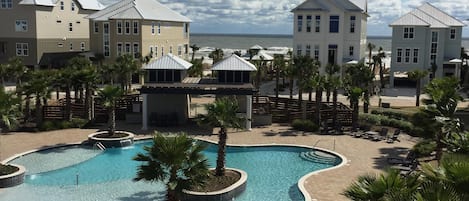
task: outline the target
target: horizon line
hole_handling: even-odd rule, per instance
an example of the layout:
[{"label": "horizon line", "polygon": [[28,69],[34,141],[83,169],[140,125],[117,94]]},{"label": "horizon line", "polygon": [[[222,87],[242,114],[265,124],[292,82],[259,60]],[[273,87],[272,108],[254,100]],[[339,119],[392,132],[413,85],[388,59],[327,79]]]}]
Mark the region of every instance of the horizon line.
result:
[{"label": "horizon line", "polygon": [[[278,33],[280,34],[259,33],[211,33],[197,32],[193,32],[189,34],[200,35],[215,35],[234,36],[268,36],[284,36],[286,37],[293,36],[293,34],[284,34]],[[392,35],[367,35],[367,37],[381,37],[392,38]],[[467,40],[469,39],[469,36],[462,36],[462,39]]]}]

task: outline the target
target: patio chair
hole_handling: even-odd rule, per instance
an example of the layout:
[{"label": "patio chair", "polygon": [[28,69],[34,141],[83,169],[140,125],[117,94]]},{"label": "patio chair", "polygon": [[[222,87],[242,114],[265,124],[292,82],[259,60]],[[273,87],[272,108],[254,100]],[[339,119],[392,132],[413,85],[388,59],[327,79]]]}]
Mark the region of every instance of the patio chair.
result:
[{"label": "patio chair", "polygon": [[392,157],[388,157],[387,160],[387,162],[391,165],[400,165],[409,166],[415,163],[418,163],[415,152],[410,151],[405,158]]},{"label": "patio chair", "polygon": [[398,140],[398,136],[399,136],[401,131],[399,130],[401,129],[396,129],[391,137],[388,138],[386,142],[389,143],[394,143],[394,141],[396,141],[400,142],[399,138]]},{"label": "patio chair", "polygon": [[375,141],[380,141],[386,139],[388,132],[388,128],[384,128],[384,126],[379,133],[380,134],[372,136],[372,140]]}]

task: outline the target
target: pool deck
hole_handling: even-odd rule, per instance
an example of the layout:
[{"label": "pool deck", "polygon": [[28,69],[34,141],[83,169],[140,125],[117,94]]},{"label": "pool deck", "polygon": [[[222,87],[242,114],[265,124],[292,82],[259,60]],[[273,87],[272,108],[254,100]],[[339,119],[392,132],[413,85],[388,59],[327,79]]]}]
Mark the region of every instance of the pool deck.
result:
[{"label": "pool deck", "polygon": [[[369,140],[356,138],[346,135],[333,136],[327,135],[319,135],[291,130],[289,126],[275,124],[268,127],[253,128],[252,131],[230,132],[228,136],[228,144],[294,144],[311,146],[315,146],[334,151],[341,154],[347,158],[347,164],[339,168],[313,175],[306,180],[305,187],[312,197],[320,201],[333,201],[348,200],[341,194],[346,187],[360,175],[367,173],[378,173],[386,169],[387,165],[386,160],[388,156],[404,155],[407,150],[415,144],[416,139],[404,134],[400,136],[401,142],[397,142],[390,144],[383,142],[374,142]],[[94,129],[70,129],[46,132],[30,133],[17,132],[0,135],[0,161],[26,151],[71,143],[77,143],[86,140],[89,134],[98,130],[98,128]],[[139,125],[118,122],[118,129],[122,129],[132,131],[137,134],[138,138],[151,136],[154,130],[162,132],[171,132],[184,131],[194,136],[210,140],[217,141],[217,134],[210,135],[210,131],[199,129],[195,126],[190,126],[174,128],[154,128],[149,131],[143,131],[138,129]]]}]

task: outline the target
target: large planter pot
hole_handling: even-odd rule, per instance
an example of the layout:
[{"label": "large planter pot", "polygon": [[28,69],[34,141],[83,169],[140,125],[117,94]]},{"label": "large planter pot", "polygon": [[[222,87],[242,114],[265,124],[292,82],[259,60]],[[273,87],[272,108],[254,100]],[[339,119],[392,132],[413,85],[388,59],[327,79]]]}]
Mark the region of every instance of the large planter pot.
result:
[{"label": "large planter pot", "polygon": [[19,165],[11,164],[7,164],[18,168],[19,170],[13,173],[6,175],[4,175],[0,176],[0,188],[4,188],[16,186],[22,184],[24,181],[25,169],[23,166]]},{"label": "large planter pot", "polygon": [[99,142],[100,143],[106,147],[123,147],[132,145],[134,143],[134,139],[135,135],[133,133],[125,131],[116,131],[114,132],[118,134],[122,134],[126,135],[124,137],[114,138],[109,138],[100,136],[108,133],[108,131],[102,131],[94,133],[88,135],[88,141],[94,145],[95,144]]},{"label": "large planter pot", "polygon": [[234,200],[234,198],[240,194],[245,191],[247,182],[247,173],[244,171],[238,169],[230,168],[226,168],[227,170],[231,170],[236,172],[240,174],[241,176],[239,180],[240,181],[238,181],[232,185],[224,189],[218,191],[210,192],[198,192],[186,190],[183,191],[184,195],[183,201],[229,201]]}]

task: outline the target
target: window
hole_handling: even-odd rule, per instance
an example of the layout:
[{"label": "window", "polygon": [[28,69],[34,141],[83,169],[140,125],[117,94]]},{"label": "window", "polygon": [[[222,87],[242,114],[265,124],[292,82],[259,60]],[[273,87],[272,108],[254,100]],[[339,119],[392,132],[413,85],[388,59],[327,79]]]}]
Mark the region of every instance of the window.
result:
[{"label": "window", "polygon": [[350,46],[349,49],[349,56],[352,57],[354,56],[354,46]]},{"label": "window", "polygon": [[430,58],[431,64],[436,64],[437,53],[438,43],[438,32],[436,31],[432,31],[431,36],[431,41]]},{"label": "window", "polygon": [[133,43],[133,55],[135,59],[140,58],[139,43]]},{"label": "window", "polygon": [[71,41],[69,44],[69,50],[72,51],[73,51],[73,43]]},{"label": "window", "polygon": [[303,16],[302,15],[298,15],[297,18],[297,30],[298,32],[302,32],[302,31]]},{"label": "window", "polygon": [[27,20],[16,20],[15,23],[15,31],[18,32],[27,32],[28,30],[28,24]]},{"label": "window", "polygon": [[12,0],[1,0],[0,3],[0,8],[4,9],[8,9],[12,8]]},{"label": "window", "polygon": [[319,45],[315,45],[314,50],[314,59],[317,61],[319,61]]},{"label": "window", "polygon": [[137,21],[133,21],[133,33],[134,35],[138,35],[139,33],[139,22]]},{"label": "window", "polygon": [[130,34],[130,21],[125,21],[125,34]]},{"label": "window", "polygon": [[408,48],[406,49],[405,50],[405,63],[409,63],[410,61],[410,49]]},{"label": "window", "polygon": [[117,56],[121,56],[123,51],[123,44],[120,42],[118,42],[117,45],[117,49],[116,53],[117,51]]},{"label": "window", "polygon": [[62,23],[62,21],[60,20],[55,21],[58,23]]},{"label": "window", "polygon": [[158,57],[158,46],[154,46],[155,53],[154,51],[155,54],[155,57]]},{"label": "window", "polygon": [[130,54],[131,52],[131,44],[129,43],[125,43],[125,54]]},{"label": "window", "polygon": [[161,56],[164,56],[164,46],[162,46],[161,49]]},{"label": "window", "polygon": [[184,38],[187,38],[189,35],[189,24],[188,23],[184,23]]},{"label": "window", "polygon": [[320,22],[321,18],[318,14],[317,16],[315,16],[316,21],[315,26],[315,32],[318,33],[320,32]]},{"label": "window", "polygon": [[117,34],[121,35],[123,33],[122,26],[122,21],[118,20],[120,21],[116,21],[116,24]]},{"label": "window", "polygon": [[71,11],[75,11],[75,3],[73,2],[71,2]]},{"label": "window", "polygon": [[307,44],[309,45],[306,45],[305,54],[307,56],[311,56],[311,45]]},{"label": "window", "polygon": [[185,44],[184,47],[184,53],[187,54],[188,54],[189,45],[187,44]]},{"label": "window", "polygon": [[158,36],[161,32],[161,22],[158,22],[158,29],[157,27]]},{"label": "window", "polygon": [[413,63],[418,63],[419,49],[413,49]]},{"label": "window", "polygon": [[169,52],[170,53],[172,54],[173,53],[172,49],[173,51],[173,47],[171,46],[170,45]]},{"label": "window", "polygon": [[153,47],[154,46],[149,46],[149,53],[150,57],[153,57],[153,52],[154,54]]},{"label": "window", "polygon": [[81,42],[80,45],[80,49],[82,52],[85,51],[85,42]]},{"label": "window", "polygon": [[453,39],[453,41],[456,37],[456,29],[455,28],[451,28],[450,31],[450,39]]},{"label": "window", "polygon": [[73,23],[69,23],[69,28],[68,28],[71,33],[73,30]]},{"label": "window", "polygon": [[16,43],[16,55],[19,56],[28,56],[29,49],[28,48],[28,43]]},{"label": "window", "polygon": [[110,55],[110,27],[108,22],[104,22],[106,23],[103,23],[103,47],[104,53],[103,53],[105,57],[109,57]]},{"label": "window", "polygon": [[330,33],[338,33],[339,31],[339,16],[330,16],[330,20],[329,24],[330,23],[329,27],[330,29]]},{"label": "window", "polygon": [[307,15],[306,20],[306,32],[311,32],[312,21],[312,17],[311,15]]},{"label": "window", "polygon": [[151,34],[154,35],[155,33],[155,22],[152,22],[151,27]]},{"label": "window", "polygon": [[302,45],[298,44],[297,47],[297,56],[303,55],[302,54]]},{"label": "window", "polygon": [[178,55],[181,56],[182,54],[182,46],[180,45],[178,45]]},{"label": "window", "polygon": [[414,37],[414,28],[412,27],[404,27],[404,39],[413,39]]},{"label": "window", "polygon": [[64,8],[64,1],[60,1],[60,10],[62,10],[63,12]]},{"label": "window", "polygon": [[99,26],[98,22],[94,22],[94,33],[98,33],[99,31]]},{"label": "window", "polygon": [[397,63],[401,63],[402,61],[402,49],[398,48],[400,49],[397,49],[397,54],[396,61]]},{"label": "window", "polygon": [[350,16],[350,33],[354,33],[355,32],[356,18],[355,16]]},{"label": "window", "polygon": [[59,43],[56,45],[60,48],[63,48],[64,43],[63,45],[63,43]]}]

